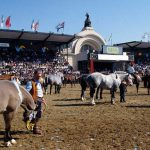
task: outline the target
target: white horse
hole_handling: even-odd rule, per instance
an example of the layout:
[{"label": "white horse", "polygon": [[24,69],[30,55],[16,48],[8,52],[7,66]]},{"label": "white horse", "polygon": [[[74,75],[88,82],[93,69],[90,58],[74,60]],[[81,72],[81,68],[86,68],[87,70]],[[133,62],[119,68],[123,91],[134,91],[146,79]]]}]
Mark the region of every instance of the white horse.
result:
[{"label": "white horse", "polygon": [[44,85],[45,92],[47,95],[47,88],[49,84],[50,86],[50,95],[52,91],[52,87],[54,84],[55,88],[55,94],[58,93],[60,93],[61,86],[62,84],[63,76],[64,75],[60,72],[56,73],[52,73],[48,75],[45,77],[43,87]]},{"label": "white horse", "polygon": [[[128,85],[133,85],[132,78],[132,76],[128,74],[118,74],[114,73],[107,75],[101,74],[103,73],[101,73],[97,72],[93,73],[89,75],[85,78],[87,83],[82,85],[88,86],[90,87],[90,91],[91,103],[93,105],[95,105],[94,95],[95,93],[95,88],[110,89],[111,93],[111,103],[114,104],[115,96],[115,92],[119,87],[121,83],[122,80],[125,80],[126,81]],[[84,96],[84,91],[82,91],[83,95],[81,96]],[[84,97],[80,97],[83,99],[84,101]],[[84,89],[86,89],[85,87]]]},{"label": "white horse", "polygon": [[11,146],[11,145],[16,143],[16,142],[12,137],[10,132],[11,126],[12,121],[16,113],[19,106],[21,106],[28,111],[30,110],[34,110],[36,106],[32,97],[28,91],[23,87],[19,85],[16,81],[0,80],[0,113],[2,113],[4,118],[5,126],[5,133],[4,140],[6,144],[6,146]]}]

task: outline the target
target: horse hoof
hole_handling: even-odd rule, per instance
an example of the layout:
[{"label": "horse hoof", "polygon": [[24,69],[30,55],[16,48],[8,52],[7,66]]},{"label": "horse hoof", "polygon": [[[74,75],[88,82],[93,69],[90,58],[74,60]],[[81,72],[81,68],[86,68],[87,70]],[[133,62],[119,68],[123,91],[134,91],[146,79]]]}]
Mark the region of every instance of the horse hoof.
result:
[{"label": "horse hoof", "polygon": [[87,100],[83,97],[81,97],[81,99],[83,102]]},{"label": "horse hoof", "polygon": [[17,143],[15,139],[12,139],[11,142],[12,144],[16,144]]},{"label": "horse hoof", "polygon": [[7,147],[13,146],[12,145],[10,141],[9,141],[5,143]]},{"label": "horse hoof", "polygon": [[92,102],[91,105],[93,106],[97,103],[94,102]]},{"label": "horse hoof", "polygon": [[112,105],[116,104],[114,103],[116,102],[111,102]]}]

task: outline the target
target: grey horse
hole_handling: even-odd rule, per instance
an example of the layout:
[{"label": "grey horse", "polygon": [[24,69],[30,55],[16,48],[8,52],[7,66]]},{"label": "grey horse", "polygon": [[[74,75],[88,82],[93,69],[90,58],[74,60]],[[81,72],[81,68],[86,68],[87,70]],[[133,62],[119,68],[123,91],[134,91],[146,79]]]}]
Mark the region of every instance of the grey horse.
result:
[{"label": "grey horse", "polygon": [[62,73],[52,73],[50,74],[45,77],[43,87],[44,85],[45,92],[47,95],[47,89],[49,84],[50,86],[50,95],[52,92],[52,88],[54,84],[55,88],[55,94],[60,93],[61,85],[62,85],[63,75]]},{"label": "grey horse", "polygon": [[5,130],[4,141],[6,145],[7,146],[11,146],[12,144],[16,144],[16,143],[15,139],[13,139],[10,132],[11,128],[11,124],[14,117],[16,113],[19,106],[21,106],[25,109],[29,111],[30,110],[34,110],[36,106],[32,97],[28,91],[23,87],[18,85],[18,84],[16,81],[0,80],[0,113],[2,113],[4,118],[5,126]]},{"label": "grey horse", "polygon": [[83,81],[81,80],[80,84],[82,88],[81,96],[82,100],[86,99],[84,97],[84,93],[86,89],[87,86],[89,86],[90,90],[91,104],[94,105],[95,105],[94,97],[95,91],[96,88],[98,92],[98,89],[110,89],[111,97],[111,103],[114,104],[115,95],[115,91],[119,88],[119,86],[122,80],[126,80],[126,81],[129,85],[133,85],[132,78],[132,76],[128,74],[118,74],[114,73],[107,75],[101,74],[103,73],[96,72],[94,73],[93,73],[87,76],[83,76]]}]

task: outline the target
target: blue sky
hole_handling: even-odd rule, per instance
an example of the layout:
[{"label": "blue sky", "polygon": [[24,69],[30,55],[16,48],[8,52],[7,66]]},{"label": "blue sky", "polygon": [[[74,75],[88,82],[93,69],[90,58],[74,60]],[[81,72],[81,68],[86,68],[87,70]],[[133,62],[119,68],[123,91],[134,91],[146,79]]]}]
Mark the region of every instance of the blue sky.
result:
[{"label": "blue sky", "polygon": [[10,15],[11,17],[11,22],[12,26],[11,29],[19,30],[23,29],[31,32],[31,24],[32,20],[39,21],[40,25],[39,28],[39,32],[57,32],[55,28],[58,23],[65,21],[65,25],[64,34],[75,34],[81,31],[84,25],[85,15],[88,11],[92,23],[92,27],[105,39],[108,40],[112,32],[112,40],[113,44],[137,40],[138,41],[142,40],[142,37],[145,32],[150,32],[150,0],[0,0],[1,4],[0,5],[0,16],[4,16],[5,18]]}]

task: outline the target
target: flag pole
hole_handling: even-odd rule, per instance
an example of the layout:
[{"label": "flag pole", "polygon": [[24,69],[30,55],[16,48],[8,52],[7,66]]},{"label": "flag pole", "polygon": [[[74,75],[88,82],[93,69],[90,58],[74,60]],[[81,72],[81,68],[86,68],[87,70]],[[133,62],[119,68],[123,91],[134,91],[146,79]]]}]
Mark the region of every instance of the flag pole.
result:
[{"label": "flag pole", "polygon": [[112,32],[111,34],[111,47],[112,45]]}]

